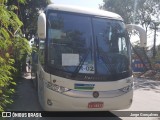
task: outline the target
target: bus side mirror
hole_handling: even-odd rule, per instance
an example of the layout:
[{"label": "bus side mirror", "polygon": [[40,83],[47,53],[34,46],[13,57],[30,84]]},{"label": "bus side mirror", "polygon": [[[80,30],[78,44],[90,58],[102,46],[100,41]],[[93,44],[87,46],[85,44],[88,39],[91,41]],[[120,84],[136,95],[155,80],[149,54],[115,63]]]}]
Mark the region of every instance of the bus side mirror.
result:
[{"label": "bus side mirror", "polygon": [[130,32],[133,30],[135,30],[139,32],[140,38],[140,46],[142,47],[146,47],[147,43],[147,35],[145,30],[141,27],[137,25],[133,24],[127,24],[126,27],[129,33]]},{"label": "bus side mirror", "polygon": [[39,39],[46,39],[46,15],[43,13],[41,13],[38,18],[38,35]]}]

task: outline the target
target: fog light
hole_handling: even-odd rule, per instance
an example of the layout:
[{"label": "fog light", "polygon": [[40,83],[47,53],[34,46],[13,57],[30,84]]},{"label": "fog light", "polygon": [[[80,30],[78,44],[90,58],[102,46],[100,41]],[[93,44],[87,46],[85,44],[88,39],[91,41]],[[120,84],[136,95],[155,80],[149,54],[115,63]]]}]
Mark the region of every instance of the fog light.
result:
[{"label": "fog light", "polygon": [[51,106],[52,104],[52,102],[49,98],[47,101],[47,104]]},{"label": "fog light", "polygon": [[121,91],[126,93],[133,89],[133,84],[129,85],[126,87],[119,89]]}]

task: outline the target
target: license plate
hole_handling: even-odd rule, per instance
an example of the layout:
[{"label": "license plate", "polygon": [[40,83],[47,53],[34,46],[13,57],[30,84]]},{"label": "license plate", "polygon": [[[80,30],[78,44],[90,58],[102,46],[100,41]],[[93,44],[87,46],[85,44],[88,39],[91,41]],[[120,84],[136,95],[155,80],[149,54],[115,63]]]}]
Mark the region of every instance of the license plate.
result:
[{"label": "license plate", "polygon": [[88,108],[103,108],[104,103],[102,102],[92,102],[88,103]]}]

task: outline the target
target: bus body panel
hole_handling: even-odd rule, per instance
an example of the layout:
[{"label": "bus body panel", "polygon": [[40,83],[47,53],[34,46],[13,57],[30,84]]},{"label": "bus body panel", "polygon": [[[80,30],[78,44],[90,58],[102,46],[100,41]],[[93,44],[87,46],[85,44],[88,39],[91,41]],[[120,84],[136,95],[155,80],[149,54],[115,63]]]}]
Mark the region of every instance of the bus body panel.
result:
[{"label": "bus body panel", "polygon": [[[113,98],[75,98],[67,96],[65,96],[61,94],[54,92],[46,88],[45,91],[44,97],[45,101],[43,109],[49,111],[100,111],[115,110],[126,109],[130,107],[132,102],[133,91],[128,92],[128,93],[121,96],[120,96]],[[104,104],[103,108],[88,108],[88,103],[90,103],[91,102],[103,102]],[[47,102],[47,100],[51,100],[52,104],[53,105],[48,105]]]},{"label": "bus body panel", "polygon": [[[133,89],[132,89],[126,93],[124,91],[124,94],[117,96],[110,97],[110,94],[107,94],[111,91],[113,91],[112,94],[114,94],[114,91],[118,90],[125,87],[129,85],[132,85],[133,81],[132,77],[116,81],[110,82],[95,82],[81,81],[71,80],[46,73],[40,65],[39,66],[39,71],[37,72],[38,76],[39,90],[39,100],[41,105],[44,110],[51,111],[96,111],[115,110],[124,109],[129,108],[132,102],[133,93]],[[59,86],[62,86],[71,90],[78,92],[78,91],[82,93],[80,96],[78,95],[65,94],[54,91],[46,87],[47,82],[50,82]],[[85,89],[77,89],[75,88],[75,84],[83,84],[87,85],[90,84],[94,84],[94,88],[89,90],[84,88]],[[88,108],[88,104],[91,102],[102,102],[104,107],[100,108]],[[95,98],[93,96],[93,92],[96,92],[94,91],[99,92],[99,97]],[[128,79],[130,79],[130,82],[128,82]],[[106,95],[101,94],[103,93],[106,94]],[[85,95],[88,94],[88,96]]]},{"label": "bus body panel", "polygon": [[109,81],[101,82],[95,81],[97,82],[91,81],[82,81],[72,80],[61,77],[55,76],[56,75],[51,75],[44,71],[42,67],[40,65],[39,67],[41,68],[39,74],[39,78],[42,79],[44,80],[42,81],[48,81],[54,84],[65,87],[71,89],[75,89],[76,86],[74,85],[79,84],[91,84],[91,85],[93,84],[94,85],[94,89],[90,90],[86,89],[86,90],[84,89],[80,89],[84,91],[104,91],[115,90],[120,89],[129,85],[133,84],[133,77],[131,77],[123,79],[116,81]]},{"label": "bus body panel", "polygon": [[47,6],[46,11],[49,10],[63,11],[77,13],[89,15],[99,16],[110,19],[114,19],[123,21],[122,17],[119,15],[115,13],[107,11],[96,9],[92,9],[84,8],[76,6],[65,5],[51,4]]}]

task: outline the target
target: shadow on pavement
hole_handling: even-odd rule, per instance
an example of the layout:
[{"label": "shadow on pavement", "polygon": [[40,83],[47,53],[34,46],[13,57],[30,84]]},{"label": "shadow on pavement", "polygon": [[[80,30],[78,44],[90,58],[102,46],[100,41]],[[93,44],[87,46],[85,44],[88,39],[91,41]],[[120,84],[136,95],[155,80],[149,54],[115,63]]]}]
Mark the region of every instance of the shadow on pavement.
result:
[{"label": "shadow on pavement", "polygon": [[160,81],[150,80],[142,78],[135,78],[134,83],[134,88],[135,90],[139,89],[148,90],[146,91],[152,90],[156,92],[159,92],[160,94]]},{"label": "shadow on pavement", "polygon": [[15,95],[14,93],[13,98],[14,103],[12,105],[11,104],[7,110],[10,111],[40,111],[41,109],[41,108],[38,101],[37,91],[35,89],[33,85],[33,83],[31,79],[30,73],[24,73],[21,78],[20,78],[16,80],[17,84],[15,91]]}]

